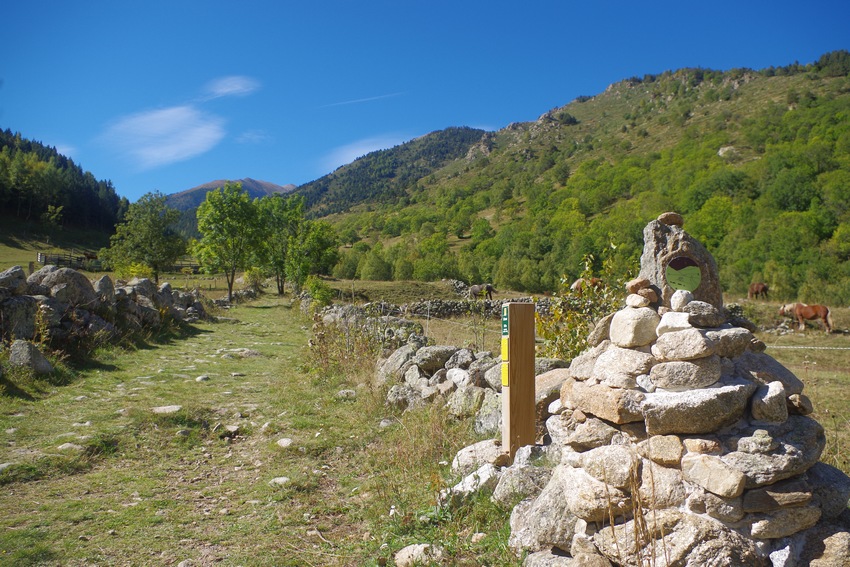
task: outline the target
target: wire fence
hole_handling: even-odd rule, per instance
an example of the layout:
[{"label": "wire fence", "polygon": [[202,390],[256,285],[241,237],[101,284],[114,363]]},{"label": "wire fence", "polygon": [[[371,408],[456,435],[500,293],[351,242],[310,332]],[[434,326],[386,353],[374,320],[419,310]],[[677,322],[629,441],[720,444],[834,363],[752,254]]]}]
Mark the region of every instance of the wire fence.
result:
[{"label": "wire fence", "polygon": [[801,346],[789,345],[767,345],[767,348],[775,349],[802,350],[850,350],[850,347],[839,347],[817,346],[807,346],[799,345]]}]

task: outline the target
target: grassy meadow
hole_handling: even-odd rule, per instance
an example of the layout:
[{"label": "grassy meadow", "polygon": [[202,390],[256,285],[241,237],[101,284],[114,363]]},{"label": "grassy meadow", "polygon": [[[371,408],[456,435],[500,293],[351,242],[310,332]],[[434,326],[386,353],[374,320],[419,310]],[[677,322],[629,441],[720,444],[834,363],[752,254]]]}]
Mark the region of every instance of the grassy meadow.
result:
[{"label": "grassy meadow", "polygon": [[[438,491],[456,482],[448,466],[457,450],[477,440],[470,420],[458,423],[436,408],[401,413],[384,406],[385,391],[368,387],[377,353],[359,345],[345,364],[307,346],[312,322],[291,299],[267,295],[219,313],[223,320],[175,328],[129,348],[94,351],[90,362],[78,367],[59,361],[60,372],[48,381],[7,370],[0,397],[0,463],[14,463],[0,471],[0,565],[176,565],[188,559],[192,565],[391,565],[394,552],[411,543],[440,543],[456,565],[520,565],[507,547],[509,510],[499,509],[484,496],[454,511],[435,507]],[[835,309],[836,334],[827,335],[813,326],[804,333],[759,333],[770,353],[804,381],[818,420],[827,430],[828,445],[822,459],[849,473],[850,413],[846,392],[850,384],[850,309]],[[399,303],[416,299],[453,297],[447,283],[330,282],[341,298]],[[498,321],[421,321],[436,343],[464,345],[480,341],[482,326],[487,348],[498,353]],[[762,326],[779,322],[775,304],[741,301],[746,314]],[[180,405],[175,413],[158,414],[152,408]]]}]

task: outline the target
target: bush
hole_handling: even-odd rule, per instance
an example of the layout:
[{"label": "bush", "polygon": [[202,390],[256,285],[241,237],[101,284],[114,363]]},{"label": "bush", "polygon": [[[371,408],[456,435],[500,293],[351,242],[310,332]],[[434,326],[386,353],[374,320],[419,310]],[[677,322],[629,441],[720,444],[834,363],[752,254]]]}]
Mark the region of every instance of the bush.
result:
[{"label": "bush", "polygon": [[538,349],[540,355],[569,361],[587,348],[587,336],[596,324],[607,315],[619,309],[622,305],[624,285],[629,275],[615,275],[610,258],[604,261],[601,275],[595,276],[592,269],[593,257],[589,255],[584,258],[585,268],[580,277],[588,283],[593,278],[598,278],[599,285],[586,285],[578,290],[571,289],[571,281],[567,278],[562,278],[560,291],[552,301],[551,313],[547,315],[536,313],[537,336],[543,339],[543,344]]},{"label": "bush", "polygon": [[244,272],[243,276],[246,288],[254,291],[259,292],[263,286],[264,276],[261,269],[253,267]]},{"label": "bush", "polygon": [[333,299],[334,293],[333,289],[321,279],[315,276],[309,276],[306,281],[306,288],[308,293],[312,299],[311,307],[316,310],[331,304]]}]

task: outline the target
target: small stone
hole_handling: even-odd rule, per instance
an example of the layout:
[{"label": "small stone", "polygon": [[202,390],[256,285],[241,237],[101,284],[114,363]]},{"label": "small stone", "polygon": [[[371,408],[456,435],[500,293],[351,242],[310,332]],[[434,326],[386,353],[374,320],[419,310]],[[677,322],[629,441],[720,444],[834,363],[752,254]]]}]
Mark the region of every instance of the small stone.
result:
[{"label": "small stone", "polygon": [[722,454],[723,448],[719,441],[715,439],[697,438],[691,437],[683,439],[683,443],[686,449],[689,453],[708,454],[718,455]]},{"label": "small stone", "polygon": [[706,490],[723,498],[733,498],[741,495],[744,489],[746,478],[744,474],[723,462],[719,457],[701,454],[688,454],[683,457],[681,464],[683,476],[687,480],[702,487]]},{"label": "small stone", "polygon": [[291,446],[293,442],[294,441],[290,438],[280,438],[276,443],[279,447],[283,448],[287,448]]},{"label": "small stone", "polygon": [[670,301],[670,306],[673,311],[678,312],[683,312],[686,305],[687,305],[694,300],[694,296],[690,291],[684,290],[677,290],[672,295]]},{"label": "small stone", "polygon": [[352,389],[345,389],[339,391],[336,395],[337,399],[346,400],[356,399],[356,391]]},{"label": "small stone", "polygon": [[186,429],[181,429],[176,432],[176,436],[183,437],[187,437],[190,435],[190,431]]},{"label": "small stone", "polygon": [[63,451],[75,451],[80,452],[84,450],[83,446],[68,442],[70,443],[65,443],[57,447],[58,450]]},{"label": "small stone", "polygon": [[683,227],[683,218],[681,214],[674,212],[665,212],[657,217],[657,221],[663,224],[670,226],[674,226]]},{"label": "small stone", "polygon": [[787,403],[788,412],[793,414],[802,415],[809,415],[814,411],[812,401],[804,394],[799,393],[788,396],[786,403]]},{"label": "small stone", "polygon": [[445,551],[439,546],[428,544],[412,544],[398,551],[394,557],[394,560],[397,567],[412,567],[415,565],[424,565],[439,564],[442,562]]},{"label": "small stone", "polygon": [[650,303],[654,303],[658,302],[658,293],[653,289],[648,287],[646,288],[640,289],[635,292],[638,295],[646,298]]},{"label": "small stone", "polygon": [[202,375],[195,378],[196,383],[197,382],[203,382],[211,380],[209,379],[211,378],[207,375]]},{"label": "small stone", "polygon": [[659,338],[662,334],[693,328],[689,319],[689,314],[683,312],[671,311],[666,311],[661,317],[661,319],[656,329],[656,333]]},{"label": "small stone", "polygon": [[477,532],[473,534],[472,535],[470,539],[471,543],[476,544],[480,542],[484,539],[486,538],[486,534],[481,532]]},{"label": "small stone", "polygon": [[629,294],[637,294],[640,290],[649,288],[650,284],[649,280],[644,277],[638,277],[626,283],[625,286],[626,289]]},{"label": "small stone", "polygon": [[718,327],[726,321],[726,317],[725,312],[711,304],[703,301],[694,300],[688,303],[682,310],[690,314],[689,320],[692,324],[699,327]]},{"label": "small stone", "polygon": [[280,477],[276,477],[270,480],[268,483],[270,487],[275,488],[282,487],[290,483],[290,478],[283,476]]},{"label": "small stone", "polygon": [[753,395],[751,403],[751,413],[754,419],[761,421],[776,423],[784,423],[788,417],[788,407],[786,401],[786,396],[784,387],[782,383],[778,381],[774,381],[764,385],[760,386]]},{"label": "small stone", "polygon": [[629,348],[643,346],[650,344],[657,338],[656,328],[660,320],[659,315],[652,309],[648,307],[634,308],[627,307],[615,313],[612,319],[609,334],[611,342],[620,347]]},{"label": "small stone", "polygon": [[173,414],[178,412],[182,410],[182,406],[178,405],[169,405],[167,406],[163,406],[155,407],[151,408],[151,411],[156,414]]},{"label": "small stone", "polygon": [[230,438],[234,437],[238,435],[240,431],[239,425],[225,425],[219,434],[219,438]]},{"label": "small stone", "polygon": [[626,305],[633,308],[648,307],[650,303],[649,299],[641,295],[635,294],[629,294],[626,298]]},{"label": "small stone", "polygon": [[640,442],[637,446],[638,452],[644,457],[658,464],[669,467],[678,467],[684,452],[682,441],[677,435],[657,435]]}]

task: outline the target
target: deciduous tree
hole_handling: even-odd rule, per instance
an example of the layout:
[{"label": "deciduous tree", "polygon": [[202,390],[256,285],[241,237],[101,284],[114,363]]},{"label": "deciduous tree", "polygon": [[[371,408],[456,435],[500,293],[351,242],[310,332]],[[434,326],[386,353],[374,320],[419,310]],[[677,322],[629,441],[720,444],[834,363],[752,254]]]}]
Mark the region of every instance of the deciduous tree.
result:
[{"label": "deciduous tree", "polygon": [[179,211],[167,207],[165,196],[158,192],[144,194],[137,202],[130,205],[124,217],[124,221],[116,226],[116,231],[110,240],[110,247],[101,252],[102,259],[116,269],[133,264],[141,264],[150,268],[157,283],[160,273],[173,266],[175,262],[186,251],[186,241],[171,228],[179,216]]},{"label": "deciduous tree", "polygon": [[258,217],[258,206],[242,188],[240,183],[226,183],[224,187],[208,192],[205,200],[197,209],[198,229],[202,236],[193,248],[193,252],[206,271],[213,272],[224,272],[228,288],[227,299],[232,301],[232,292],[236,273],[248,267],[252,252],[258,248],[258,239],[262,233]]}]

